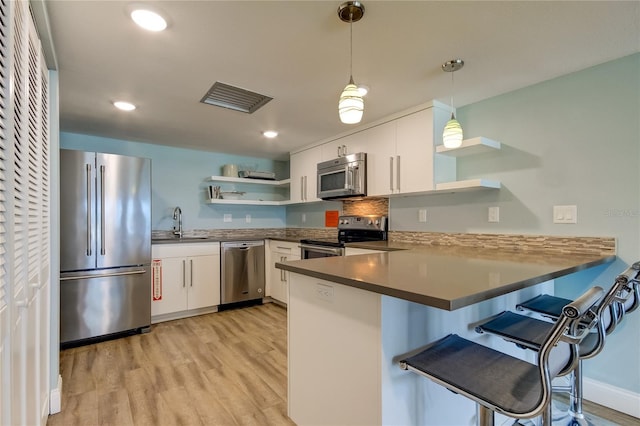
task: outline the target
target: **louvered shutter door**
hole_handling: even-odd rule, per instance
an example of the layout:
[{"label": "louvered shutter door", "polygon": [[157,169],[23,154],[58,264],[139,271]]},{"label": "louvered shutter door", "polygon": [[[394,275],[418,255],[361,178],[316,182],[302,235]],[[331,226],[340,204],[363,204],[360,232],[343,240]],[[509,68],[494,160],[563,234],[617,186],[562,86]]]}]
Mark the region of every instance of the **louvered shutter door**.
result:
[{"label": "louvered shutter door", "polygon": [[40,71],[41,89],[41,159],[41,182],[40,186],[41,192],[41,206],[42,210],[41,225],[40,257],[41,261],[41,275],[49,280],[50,270],[50,207],[50,145],[49,122],[49,73],[44,60],[44,55],[41,51]]},{"label": "louvered shutter door", "polygon": [[14,200],[13,211],[13,272],[12,277],[13,289],[13,296],[18,304],[24,303],[26,299],[25,286],[27,279],[27,266],[26,261],[28,238],[27,239],[28,215],[27,175],[28,171],[28,125],[27,120],[28,114],[26,106],[28,102],[25,91],[26,78],[24,65],[28,59],[26,53],[25,6],[22,1],[14,2],[13,61],[13,176],[13,196]]},{"label": "louvered shutter door", "polygon": [[26,177],[27,215],[28,219],[27,230],[27,248],[28,278],[29,288],[35,292],[40,285],[40,249],[41,235],[40,228],[42,220],[41,195],[41,143],[40,130],[41,126],[40,77],[39,55],[40,47],[34,27],[29,25],[27,75],[28,91],[27,116]]},{"label": "louvered shutter door", "polygon": [[[8,304],[9,300],[9,292],[7,274],[7,204],[7,194],[9,186],[7,181],[8,153],[8,136],[9,132],[8,125],[8,57],[9,51],[8,44],[9,40],[8,31],[9,8],[7,1],[1,0],[0,5],[0,365],[9,365],[9,355],[10,329]],[[0,368],[0,407],[6,408],[0,411],[0,424],[9,424],[10,418],[9,404],[10,394],[10,384],[9,377],[4,376],[6,368]]]}]

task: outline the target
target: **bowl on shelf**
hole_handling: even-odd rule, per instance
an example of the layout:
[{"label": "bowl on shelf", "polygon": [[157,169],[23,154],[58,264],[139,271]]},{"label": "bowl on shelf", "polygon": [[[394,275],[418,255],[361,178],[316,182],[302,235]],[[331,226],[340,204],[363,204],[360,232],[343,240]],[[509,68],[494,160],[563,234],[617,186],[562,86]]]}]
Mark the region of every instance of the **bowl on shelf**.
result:
[{"label": "bowl on shelf", "polygon": [[220,195],[222,199],[232,200],[236,200],[241,199],[245,192],[237,191],[222,191],[221,190]]}]

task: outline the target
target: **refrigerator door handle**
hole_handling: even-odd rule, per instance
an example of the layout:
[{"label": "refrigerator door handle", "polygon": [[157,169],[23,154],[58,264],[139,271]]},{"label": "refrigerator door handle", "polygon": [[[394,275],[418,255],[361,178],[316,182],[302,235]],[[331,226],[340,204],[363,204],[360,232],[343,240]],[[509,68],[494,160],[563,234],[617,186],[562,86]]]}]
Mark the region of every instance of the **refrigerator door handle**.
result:
[{"label": "refrigerator door handle", "polygon": [[101,196],[100,204],[101,218],[101,235],[100,239],[101,243],[101,255],[106,255],[105,242],[106,229],[105,226],[105,166],[101,164],[100,169],[100,174]]},{"label": "refrigerator door handle", "polygon": [[86,256],[92,256],[91,243],[92,236],[91,233],[91,173],[91,164],[86,164],[86,190],[87,196],[86,200],[87,206],[87,212],[86,216],[87,222],[87,237]]},{"label": "refrigerator door handle", "polygon": [[124,272],[120,272],[108,273],[97,275],[80,275],[64,277],[60,277],[60,281],[64,281],[84,279],[98,278],[107,277],[120,276],[133,275],[142,274],[146,273],[146,269],[141,269],[143,270],[139,270]]}]

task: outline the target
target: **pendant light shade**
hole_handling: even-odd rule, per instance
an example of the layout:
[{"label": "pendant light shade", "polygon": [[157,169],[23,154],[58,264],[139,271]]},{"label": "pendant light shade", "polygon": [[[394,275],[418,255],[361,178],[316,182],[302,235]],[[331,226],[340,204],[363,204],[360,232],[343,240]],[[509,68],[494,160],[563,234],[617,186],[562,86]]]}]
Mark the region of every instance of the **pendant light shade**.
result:
[{"label": "pendant light shade", "polygon": [[445,62],[442,66],[443,71],[450,72],[452,77],[451,100],[451,106],[452,110],[451,114],[451,118],[446,124],[443,133],[443,145],[447,148],[457,148],[462,145],[463,137],[463,131],[462,127],[455,117],[453,100],[454,84],[453,73],[464,66],[464,61],[461,59],[456,59]]},{"label": "pendant light shade", "polygon": [[362,118],[364,110],[364,101],[357,87],[351,79],[348,85],[344,89],[339,100],[339,114],[341,122],[348,124],[355,124],[360,122]]},{"label": "pendant light shade", "polygon": [[443,143],[446,148],[457,148],[462,145],[463,137],[463,132],[462,128],[460,124],[455,117],[455,116],[452,112],[451,118],[446,124],[443,133]]},{"label": "pendant light shade", "polygon": [[339,110],[339,116],[342,123],[349,124],[355,124],[360,122],[362,118],[364,110],[364,100],[353,79],[352,74],[353,42],[352,44],[352,23],[358,21],[363,17],[364,11],[364,6],[358,1],[349,1],[340,5],[338,9],[338,15],[341,20],[350,24],[350,78],[349,82],[341,93],[338,106]]}]

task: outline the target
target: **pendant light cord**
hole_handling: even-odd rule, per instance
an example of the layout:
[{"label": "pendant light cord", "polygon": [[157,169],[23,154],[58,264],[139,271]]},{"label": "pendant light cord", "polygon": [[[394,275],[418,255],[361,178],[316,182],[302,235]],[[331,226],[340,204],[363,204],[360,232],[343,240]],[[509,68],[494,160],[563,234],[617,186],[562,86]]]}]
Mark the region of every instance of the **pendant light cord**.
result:
[{"label": "pendant light cord", "polygon": [[352,72],[353,49],[352,32],[353,16],[353,12],[350,12],[349,18],[350,26],[350,82],[353,83]]},{"label": "pendant light cord", "polygon": [[453,118],[454,116],[454,109],[455,111],[454,102],[454,71],[452,71],[451,74],[451,112]]}]

